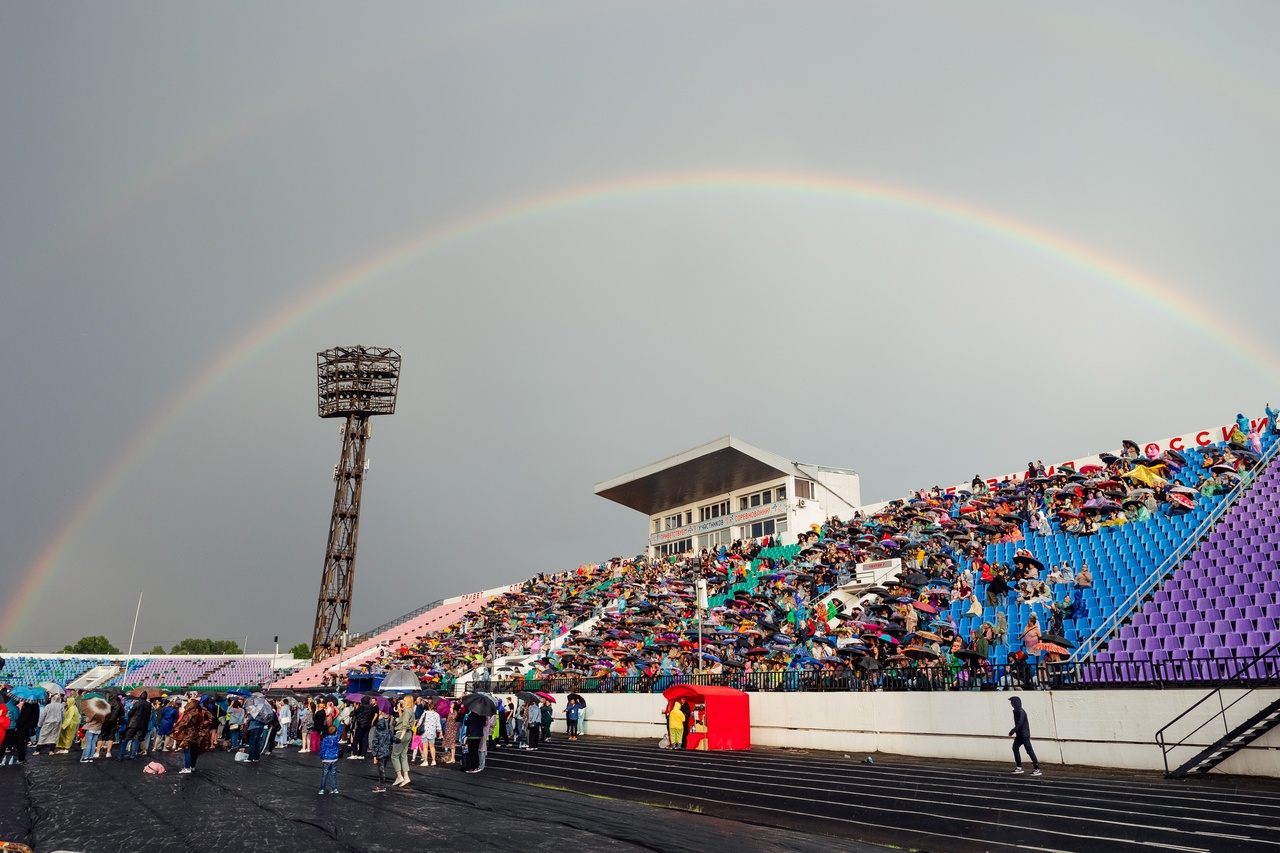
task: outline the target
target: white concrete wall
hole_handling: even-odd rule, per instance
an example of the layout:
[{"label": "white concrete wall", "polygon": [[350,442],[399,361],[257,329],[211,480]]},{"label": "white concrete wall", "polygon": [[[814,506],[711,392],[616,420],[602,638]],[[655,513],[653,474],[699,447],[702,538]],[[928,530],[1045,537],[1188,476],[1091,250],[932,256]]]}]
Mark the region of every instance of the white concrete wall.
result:
[{"label": "white concrete wall", "polygon": [[[1206,695],[1204,690],[1122,691],[1076,691],[941,693],[751,693],[752,740],[755,745],[829,750],[865,754],[873,752],[952,759],[1010,761],[1012,716],[1008,697],[1020,695],[1029,716],[1034,746],[1042,764],[1088,765],[1139,770],[1163,770],[1161,751],[1154,741],[1156,731]],[[588,694],[588,732],[592,735],[659,739],[664,731],[664,699],[658,694]],[[1219,766],[1215,772],[1280,777],[1280,732],[1277,728]],[[1231,724],[1242,722],[1254,711],[1280,697],[1280,690],[1256,691],[1233,710]],[[1207,712],[1193,715],[1169,735],[1175,742],[1217,710],[1217,701]],[[1220,725],[1204,729],[1193,743],[1206,746],[1224,732]],[[1170,756],[1171,767],[1193,756],[1198,749],[1188,746]],[[563,714],[559,714],[552,731],[564,731]],[[1241,694],[1223,692],[1228,704]]]}]

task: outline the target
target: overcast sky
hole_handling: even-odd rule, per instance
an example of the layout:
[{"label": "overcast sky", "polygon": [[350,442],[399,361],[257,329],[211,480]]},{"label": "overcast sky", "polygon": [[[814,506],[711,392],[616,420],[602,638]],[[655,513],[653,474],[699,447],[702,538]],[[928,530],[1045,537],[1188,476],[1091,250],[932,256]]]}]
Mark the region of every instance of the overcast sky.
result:
[{"label": "overcast sky", "polygon": [[0,519],[0,644],[42,652],[99,632],[125,647],[139,591],[145,592],[135,650],[201,636],[243,639],[257,652],[310,639],[340,443],[336,423],[315,415],[315,352],[341,343],[396,346],[405,357],[398,413],[374,421],[356,574],[354,628],[370,628],[429,601],[641,549],[645,519],[593,495],[594,483],[727,433],[795,460],[859,470],[866,501],[970,478],[1207,427],[1276,401],[1280,191],[1280,6],[1274,3],[425,3],[37,3],[0,5],[0,398],[5,424]]}]

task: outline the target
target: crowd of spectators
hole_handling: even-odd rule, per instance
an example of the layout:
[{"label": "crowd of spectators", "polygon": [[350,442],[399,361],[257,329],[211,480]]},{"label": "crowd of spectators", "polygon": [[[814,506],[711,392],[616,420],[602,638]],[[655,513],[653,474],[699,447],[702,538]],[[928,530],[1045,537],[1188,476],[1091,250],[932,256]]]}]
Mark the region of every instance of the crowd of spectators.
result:
[{"label": "crowd of spectators", "polygon": [[[1064,659],[1064,630],[1094,578],[1088,564],[1045,566],[1021,548],[1009,566],[986,561],[988,545],[1058,534],[1090,536],[1109,526],[1145,523],[1157,515],[1189,512],[1198,500],[1229,488],[1257,462],[1256,430],[1235,429],[1230,439],[1194,460],[1201,468],[1192,485],[1177,485],[1170,476],[1193,462],[1177,451],[1144,454],[1130,441],[1120,455],[1102,454],[1098,465],[1050,469],[1030,462],[1024,475],[993,484],[976,476],[969,488],[949,492],[936,486],[852,519],[831,518],[800,536],[798,545],[782,548],[771,540],[747,541],[671,557],[616,559],[556,575],[539,575],[455,625],[385,653],[365,670],[410,665],[428,685],[469,672],[478,684],[512,691],[533,681],[568,692],[590,683],[594,689],[658,689],[674,680],[700,674],[726,684],[769,688],[804,687],[920,689],[977,687],[986,682],[1030,683],[1038,665]],[[905,571],[848,603],[829,593],[854,579],[857,564],[897,557]],[[1020,637],[1008,638],[1007,604],[1045,604],[1050,624],[1030,623]],[[955,601],[963,601],[966,615],[987,618],[963,637],[953,619],[937,619]],[[711,604],[699,627],[696,583],[704,578]],[[997,645],[1017,648],[1006,661],[991,660]]]}]

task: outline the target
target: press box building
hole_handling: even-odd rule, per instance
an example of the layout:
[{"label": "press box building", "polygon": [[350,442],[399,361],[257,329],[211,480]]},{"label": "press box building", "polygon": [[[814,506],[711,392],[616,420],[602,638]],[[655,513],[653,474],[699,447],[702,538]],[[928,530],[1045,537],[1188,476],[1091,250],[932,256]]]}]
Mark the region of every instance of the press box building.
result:
[{"label": "press box building", "polygon": [[734,540],[775,536],[784,544],[794,543],[799,533],[833,515],[849,518],[860,504],[859,476],[855,471],[793,462],[728,435],[596,485],[594,493],[647,515],[650,557],[724,545]]}]

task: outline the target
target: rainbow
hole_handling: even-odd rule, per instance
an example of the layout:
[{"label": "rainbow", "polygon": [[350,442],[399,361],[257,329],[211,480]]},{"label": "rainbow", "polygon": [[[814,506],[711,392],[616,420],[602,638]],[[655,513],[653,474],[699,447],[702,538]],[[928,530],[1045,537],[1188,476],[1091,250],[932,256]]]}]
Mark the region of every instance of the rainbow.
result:
[{"label": "rainbow", "polygon": [[11,637],[23,614],[76,539],[152,448],[208,397],[279,338],[340,301],[374,285],[392,273],[459,241],[536,218],[579,210],[601,204],[682,195],[782,194],[822,199],[838,199],[926,215],[1011,243],[1080,271],[1132,299],[1148,305],[1188,329],[1208,339],[1271,382],[1280,379],[1280,363],[1275,354],[1231,324],[1222,315],[1159,280],[1047,229],[960,201],[897,186],[823,175],[792,173],[700,173],[647,176],[567,188],[515,201],[444,224],[427,228],[337,273],[257,326],[185,384],[120,456],[85,492],[11,593],[0,617],[0,638]]}]

